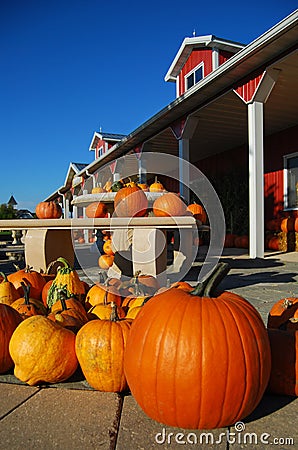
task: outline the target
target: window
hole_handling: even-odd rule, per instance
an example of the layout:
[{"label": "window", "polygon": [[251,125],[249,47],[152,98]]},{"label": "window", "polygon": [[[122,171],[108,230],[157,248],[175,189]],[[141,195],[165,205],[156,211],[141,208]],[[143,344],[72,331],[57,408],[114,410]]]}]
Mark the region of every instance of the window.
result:
[{"label": "window", "polygon": [[298,208],[298,153],[294,153],[292,154],[284,156],[284,206],[289,209]]},{"label": "window", "polygon": [[190,89],[193,85],[197,84],[203,77],[204,76],[203,71],[203,63],[199,63],[201,64],[199,65],[193,69],[193,71],[187,74],[185,78],[186,90]]}]

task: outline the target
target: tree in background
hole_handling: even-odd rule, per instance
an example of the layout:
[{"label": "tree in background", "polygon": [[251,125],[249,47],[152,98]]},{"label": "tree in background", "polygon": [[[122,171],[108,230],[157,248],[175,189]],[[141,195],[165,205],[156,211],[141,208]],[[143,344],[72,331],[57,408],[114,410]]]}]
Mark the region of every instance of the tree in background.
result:
[{"label": "tree in background", "polygon": [[17,212],[12,205],[5,204],[1,204],[0,207],[0,220],[9,219],[15,219],[17,216]]}]

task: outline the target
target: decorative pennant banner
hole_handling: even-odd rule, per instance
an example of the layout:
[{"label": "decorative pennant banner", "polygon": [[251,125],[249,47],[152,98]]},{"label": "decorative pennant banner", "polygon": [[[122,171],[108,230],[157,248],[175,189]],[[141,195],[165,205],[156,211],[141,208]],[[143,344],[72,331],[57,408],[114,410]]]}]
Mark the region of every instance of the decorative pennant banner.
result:
[{"label": "decorative pennant banner", "polygon": [[183,118],[175,122],[170,126],[172,131],[175,136],[177,140],[181,139],[186,121],[186,118]]},{"label": "decorative pennant banner", "polygon": [[110,169],[112,174],[114,174],[116,170],[117,160],[116,160],[112,162],[109,166]]},{"label": "decorative pennant banner", "polygon": [[143,145],[144,145],[142,142],[142,144],[134,148],[134,151],[133,149],[135,156],[138,158],[136,159],[140,159],[142,155]]}]

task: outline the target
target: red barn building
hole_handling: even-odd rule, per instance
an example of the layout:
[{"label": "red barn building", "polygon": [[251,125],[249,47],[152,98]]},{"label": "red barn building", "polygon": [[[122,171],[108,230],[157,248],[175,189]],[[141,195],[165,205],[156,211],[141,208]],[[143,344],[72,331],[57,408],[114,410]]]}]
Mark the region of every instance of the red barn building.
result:
[{"label": "red barn building", "polygon": [[[176,83],[176,99],[126,137],[114,143],[106,150],[95,154],[95,160],[77,175],[87,178],[107,164],[114,164],[120,156],[137,153],[156,152],[178,156],[199,168],[214,185],[223,204],[228,228],[235,228],[235,216],[240,225],[246,223],[249,236],[249,254],[251,258],[264,257],[265,220],[282,215],[296,215],[298,208],[298,118],[297,110],[298,98],[297,81],[298,77],[298,9],[246,46],[211,36],[192,37],[184,39],[164,79]],[[185,173],[180,172],[179,182],[166,187],[177,190],[189,201],[190,192],[185,187]],[[98,137],[98,142],[93,138],[91,146],[95,151],[99,144],[100,133],[95,133],[94,137]],[[51,195],[48,199],[56,198],[57,192]]]}]

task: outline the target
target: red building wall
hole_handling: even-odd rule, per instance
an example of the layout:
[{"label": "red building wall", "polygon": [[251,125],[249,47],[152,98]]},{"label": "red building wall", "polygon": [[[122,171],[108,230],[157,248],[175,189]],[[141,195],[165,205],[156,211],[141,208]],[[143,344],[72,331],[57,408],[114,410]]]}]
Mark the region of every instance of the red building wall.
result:
[{"label": "red building wall", "polygon": [[[283,214],[284,204],[283,199],[284,191],[283,168],[283,156],[289,154],[293,153],[298,151],[298,142],[297,138],[298,132],[298,125],[289,129],[280,132],[270,136],[266,137],[264,147],[264,183],[265,205],[265,216],[267,220]],[[295,210],[286,214],[296,215]]]},{"label": "red building wall", "polygon": [[204,63],[204,77],[209,74],[212,70],[212,49],[194,49],[183,67],[179,75],[179,96],[185,92],[185,81],[184,76],[187,74],[199,64],[202,62]]}]

